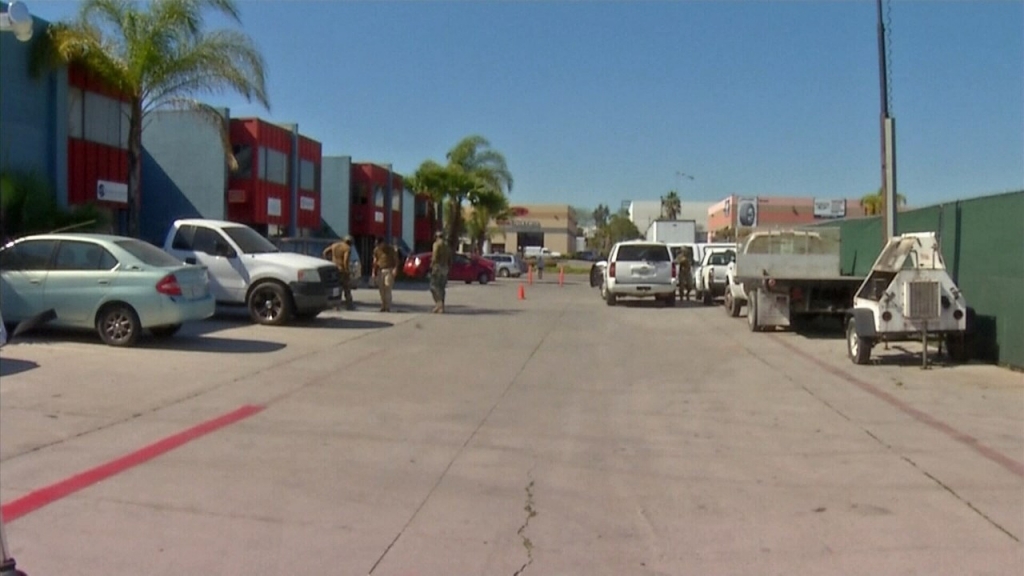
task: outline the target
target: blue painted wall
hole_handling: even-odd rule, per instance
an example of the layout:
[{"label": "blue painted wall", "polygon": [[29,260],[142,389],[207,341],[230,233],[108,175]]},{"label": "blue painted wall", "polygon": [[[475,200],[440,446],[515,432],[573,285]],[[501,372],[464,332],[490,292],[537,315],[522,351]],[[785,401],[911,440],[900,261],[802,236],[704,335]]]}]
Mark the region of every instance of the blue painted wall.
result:
[{"label": "blue painted wall", "polygon": [[351,156],[323,156],[321,168],[321,219],[337,238],[343,237],[350,233],[351,177]]},{"label": "blue painted wall", "polygon": [[[140,229],[142,238],[157,245],[161,245],[172,222],[177,219],[198,217],[225,220],[226,191],[229,173],[221,139],[216,127],[193,112],[169,110],[153,112],[149,115],[143,133],[142,190]],[[218,109],[225,119],[230,118],[228,109]]]},{"label": "blue painted wall", "polygon": [[[12,33],[5,32],[0,35],[0,170],[22,170],[39,172],[49,179],[55,191],[58,203],[65,207],[67,203],[67,165],[68,120],[67,103],[68,84],[66,68],[33,77],[29,74],[29,52],[32,42],[20,43]],[[35,18],[33,42],[44,34],[48,23]]]}]

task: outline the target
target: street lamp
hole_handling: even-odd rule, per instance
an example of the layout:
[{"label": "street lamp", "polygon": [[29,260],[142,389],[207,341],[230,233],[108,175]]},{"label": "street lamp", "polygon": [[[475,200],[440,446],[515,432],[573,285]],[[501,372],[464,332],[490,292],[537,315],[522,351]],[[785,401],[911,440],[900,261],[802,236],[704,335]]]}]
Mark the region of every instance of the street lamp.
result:
[{"label": "street lamp", "polygon": [[23,42],[27,42],[32,38],[33,32],[33,19],[25,3],[18,0],[14,0],[8,4],[5,12],[0,13],[0,31],[8,31],[13,32],[17,40]]}]

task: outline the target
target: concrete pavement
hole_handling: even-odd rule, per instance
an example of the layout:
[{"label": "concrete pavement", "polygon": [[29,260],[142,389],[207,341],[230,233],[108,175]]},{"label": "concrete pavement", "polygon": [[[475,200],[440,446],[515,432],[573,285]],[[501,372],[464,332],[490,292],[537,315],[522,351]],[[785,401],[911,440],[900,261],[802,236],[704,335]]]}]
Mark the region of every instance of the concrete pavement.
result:
[{"label": "concrete pavement", "polygon": [[[187,329],[177,338],[128,350],[106,348],[89,335],[39,338],[4,348],[0,358],[0,497],[5,506],[25,502],[39,506],[7,523],[14,558],[30,574],[120,575],[209,574],[451,575],[476,574],[1019,574],[1024,566],[1024,384],[1021,374],[981,364],[920,370],[915,358],[879,351],[877,365],[853,366],[839,335],[755,334],[717,308],[680,303],[674,310],[646,304],[607,307],[579,276],[558,287],[557,274],[526,288],[526,301],[516,300],[516,279],[485,286],[450,284],[450,315],[431,315],[429,294],[416,288],[396,292],[397,314],[374,313],[375,291],[357,290],[361,311],[328,314],[300,327],[265,328],[223,317]],[[226,424],[201,426],[229,414],[243,414]]]}]

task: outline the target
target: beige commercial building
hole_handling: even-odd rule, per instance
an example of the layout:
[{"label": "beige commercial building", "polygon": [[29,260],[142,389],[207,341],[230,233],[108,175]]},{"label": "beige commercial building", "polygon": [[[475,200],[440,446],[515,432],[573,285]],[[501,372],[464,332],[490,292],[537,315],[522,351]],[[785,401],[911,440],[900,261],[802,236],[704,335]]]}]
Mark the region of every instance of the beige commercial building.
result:
[{"label": "beige commercial building", "polygon": [[578,228],[571,205],[520,205],[512,207],[512,218],[492,223],[494,231],[491,235],[490,252],[520,252],[527,246],[538,246],[546,248],[551,251],[566,255],[576,252],[576,240]]}]

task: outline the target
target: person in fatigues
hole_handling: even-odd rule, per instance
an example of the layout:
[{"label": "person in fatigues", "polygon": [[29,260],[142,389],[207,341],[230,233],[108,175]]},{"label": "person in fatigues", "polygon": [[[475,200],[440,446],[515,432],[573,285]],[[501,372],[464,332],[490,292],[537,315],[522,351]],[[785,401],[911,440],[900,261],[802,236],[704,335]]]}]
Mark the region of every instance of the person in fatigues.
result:
[{"label": "person in fatigues", "polygon": [[347,310],[354,310],[354,306],[351,288],[351,270],[350,266],[351,256],[351,246],[354,240],[351,236],[346,236],[343,240],[333,243],[323,251],[322,256],[324,259],[332,261],[338,269],[340,276],[340,285]]},{"label": "person in fatigues", "polygon": [[435,303],[432,313],[445,313],[446,286],[452,258],[450,249],[444,241],[443,232],[437,232],[435,241],[433,245],[430,273],[430,290]]},{"label": "person in fatigues", "polygon": [[675,262],[677,269],[679,292],[680,299],[689,300],[689,294],[693,287],[692,261],[693,257],[693,248],[689,246],[684,246],[680,251],[676,258]]},{"label": "person in fatigues", "polygon": [[386,242],[383,237],[378,237],[373,254],[372,275],[377,285],[381,298],[381,312],[391,312],[392,292],[397,272],[398,260],[397,252],[394,247]]}]

